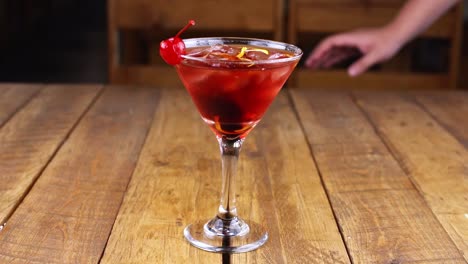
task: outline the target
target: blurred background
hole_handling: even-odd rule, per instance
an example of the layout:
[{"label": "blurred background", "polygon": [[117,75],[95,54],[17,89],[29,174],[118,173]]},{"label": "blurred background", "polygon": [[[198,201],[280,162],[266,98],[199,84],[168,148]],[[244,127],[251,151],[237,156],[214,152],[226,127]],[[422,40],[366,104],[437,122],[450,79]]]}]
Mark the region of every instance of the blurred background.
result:
[{"label": "blurred background", "polygon": [[[183,37],[225,35],[246,36],[275,39],[298,44],[307,54],[326,35],[363,26],[378,26],[387,22],[398,10],[404,0],[269,0],[247,1],[203,0],[197,1],[177,0],[0,0],[0,46],[2,53],[0,60],[0,82],[120,83],[162,85],[177,85],[179,81],[173,70],[162,62],[158,54],[159,41],[173,35],[190,19],[196,19],[198,24]],[[468,1],[463,1],[441,19],[429,30],[402,50],[397,57],[386,63],[373,68],[371,72],[355,80],[349,80],[344,70],[350,62],[345,62],[328,71],[313,72],[300,66],[291,82],[297,86],[339,87],[344,85],[358,87],[384,84],[390,87],[468,88]]]},{"label": "blurred background", "polygon": [[0,45],[2,52],[0,59],[0,80],[5,82],[107,82],[107,61],[106,2],[97,0],[0,0]]}]

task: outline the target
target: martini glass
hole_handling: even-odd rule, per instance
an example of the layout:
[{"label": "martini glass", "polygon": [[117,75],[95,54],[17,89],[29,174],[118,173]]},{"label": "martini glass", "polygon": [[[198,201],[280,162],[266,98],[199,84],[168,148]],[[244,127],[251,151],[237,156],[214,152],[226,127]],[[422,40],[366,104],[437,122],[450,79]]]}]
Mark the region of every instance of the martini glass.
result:
[{"label": "martini glass", "polygon": [[184,230],[184,237],[194,246],[207,251],[223,253],[239,253],[254,250],[263,245],[268,240],[268,234],[264,227],[257,223],[245,221],[238,216],[235,195],[235,181],[238,157],[245,138],[260,120],[294,69],[302,55],[302,51],[296,46],[279,42],[267,40],[243,38],[196,38],[192,39],[183,39],[188,53],[182,56],[182,63],[175,65],[179,76],[206,124],[212,129],[216,136],[220,146],[222,165],[222,183],[220,204],[216,216],[210,220],[198,221],[187,226]]}]

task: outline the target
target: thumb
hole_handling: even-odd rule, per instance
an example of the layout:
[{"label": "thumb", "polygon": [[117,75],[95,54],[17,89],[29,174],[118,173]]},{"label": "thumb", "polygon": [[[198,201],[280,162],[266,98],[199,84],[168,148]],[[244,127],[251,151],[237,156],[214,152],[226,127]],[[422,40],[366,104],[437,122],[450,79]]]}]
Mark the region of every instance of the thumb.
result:
[{"label": "thumb", "polygon": [[359,75],[368,70],[368,68],[375,64],[378,60],[378,55],[374,52],[370,52],[359,60],[350,66],[348,70],[348,74],[352,77],[358,76]]}]

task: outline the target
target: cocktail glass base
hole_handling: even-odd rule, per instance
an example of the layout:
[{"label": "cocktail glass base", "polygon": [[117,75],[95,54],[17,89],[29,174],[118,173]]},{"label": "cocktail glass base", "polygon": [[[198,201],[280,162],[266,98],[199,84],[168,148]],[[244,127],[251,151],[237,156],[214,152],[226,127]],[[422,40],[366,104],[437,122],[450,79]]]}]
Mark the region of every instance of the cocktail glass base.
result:
[{"label": "cocktail glass base", "polygon": [[252,251],[263,245],[268,239],[268,233],[264,227],[254,222],[248,222],[236,217],[230,220],[223,220],[217,217],[211,220],[199,221],[187,226],[184,230],[184,235],[190,244],[205,251],[220,253],[240,253]]}]

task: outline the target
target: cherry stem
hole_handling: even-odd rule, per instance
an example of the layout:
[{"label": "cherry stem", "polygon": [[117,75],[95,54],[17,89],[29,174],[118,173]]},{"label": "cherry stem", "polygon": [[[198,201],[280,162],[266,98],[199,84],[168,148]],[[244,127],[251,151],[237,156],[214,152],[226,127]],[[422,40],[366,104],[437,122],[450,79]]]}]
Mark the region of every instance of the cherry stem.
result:
[{"label": "cherry stem", "polygon": [[194,25],[195,25],[195,21],[193,20],[189,20],[188,24],[183,28],[176,34],[175,38],[179,37],[179,35],[180,35],[190,27]]}]

